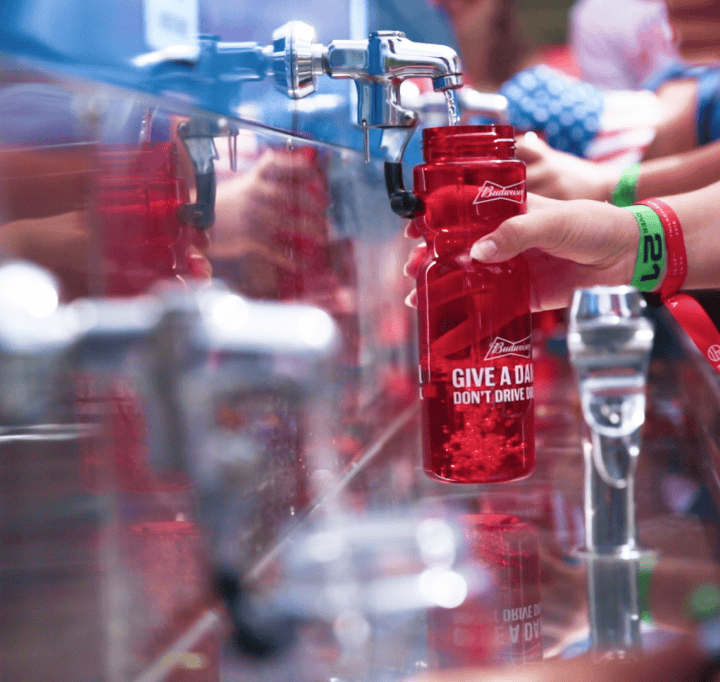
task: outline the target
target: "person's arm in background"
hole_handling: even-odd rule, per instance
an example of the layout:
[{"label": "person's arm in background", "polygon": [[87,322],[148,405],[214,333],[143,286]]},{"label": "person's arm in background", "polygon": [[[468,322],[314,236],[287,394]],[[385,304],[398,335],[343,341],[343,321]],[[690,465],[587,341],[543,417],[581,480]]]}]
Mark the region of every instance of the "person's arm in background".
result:
[{"label": "person's arm in background", "polygon": [[91,144],[49,146],[34,148],[0,148],[0,218],[5,221],[52,216],[86,208],[88,199],[93,190],[94,150]]},{"label": "person's arm in background", "polygon": [[64,293],[71,298],[88,294],[87,271],[91,248],[91,225],[87,209],[88,199],[93,193],[93,150],[90,144],[78,144],[32,148],[0,148],[0,255],[5,258],[20,258],[37,263],[51,270],[61,280]]},{"label": "person's arm in background", "polygon": [[[553,149],[538,137],[532,135],[517,139],[517,156],[527,164],[527,181],[528,191],[553,199],[590,199],[599,201],[610,200],[623,168],[612,164],[594,162]],[[692,191],[720,180],[720,140],[682,153],[641,162],[635,198],[640,199]]]},{"label": "person's arm in background", "polygon": [[672,194],[689,192],[716,182],[720,180],[720,140],[680,154],[653,159],[642,163],[638,180],[636,195],[638,200]]},{"label": "person's arm in background", "polygon": [[626,55],[619,48],[625,36],[617,30],[615,14],[611,4],[609,9],[607,0],[577,0],[568,11],[568,30],[570,45],[579,70],[581,79],[598,86],[617,89],[632,88],[629,76]]}]

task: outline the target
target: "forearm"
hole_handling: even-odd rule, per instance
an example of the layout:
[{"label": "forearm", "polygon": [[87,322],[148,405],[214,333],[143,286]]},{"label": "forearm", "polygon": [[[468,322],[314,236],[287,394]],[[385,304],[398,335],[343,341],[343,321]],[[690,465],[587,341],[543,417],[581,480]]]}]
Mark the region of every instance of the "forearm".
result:
[{"label": "forearm", "polygon": [[689,151],[675,155],[651,160],[642,163],[636,188],[637,199],[642,199],[688,192],[704,187],[720,180],[720,140]]},{"label": "forearm", "polygon": [[688,263],[688,274],[683,288],[688,289],[720,288],[720,214],[717,210],[717,206],[720,201],[720,181],[707,187],[691,192],[662,198],[676,213],[681,223]]}]

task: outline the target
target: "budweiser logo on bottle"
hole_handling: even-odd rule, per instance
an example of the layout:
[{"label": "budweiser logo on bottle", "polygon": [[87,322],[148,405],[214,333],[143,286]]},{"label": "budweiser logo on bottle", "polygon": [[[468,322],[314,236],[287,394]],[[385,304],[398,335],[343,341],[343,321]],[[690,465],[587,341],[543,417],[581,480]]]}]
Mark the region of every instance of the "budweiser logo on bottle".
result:
[{"label": "budweiser logo on bottle", "polygon": [[486,180],[482,186],[478,189],[478,193],[473,202],[474,205],[496,200],[506,200],[515,203],[522,204],[525,200],[525,182],[523,181],[507,186],[503,186]]},{"label": "budweiser logo on bottle", "polygon": [[486,355],[484,360],[489,360],[511,355],[527,358],[531,358],[531,336],[528,336],[521,340],[514,342],[509,341],[500,337],[497,337],[491,341]]}]

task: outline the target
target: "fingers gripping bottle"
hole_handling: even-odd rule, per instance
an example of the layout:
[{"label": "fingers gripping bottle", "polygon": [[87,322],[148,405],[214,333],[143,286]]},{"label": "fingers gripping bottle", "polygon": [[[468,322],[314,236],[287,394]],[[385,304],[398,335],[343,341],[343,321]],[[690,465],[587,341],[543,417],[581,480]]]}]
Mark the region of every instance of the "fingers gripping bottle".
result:
[{"label": "fingers gripping bottle", "polygon": [[414,168],[414,192],[423,202],[424,213],[414,219],[427,244],[427,255],[417,279],[424,462],[426,474],[449,483],[487,483],[515,480],[528,476],[534,468],[533,383],[529,273],[522,255],[500,264],[485,265],[469,258],[470,245],[512,216],[526,212],[525,164],[514,157],[515,140],[511,126],[494,125],[486,126],[448,126],[423,130],[424,164]]}]

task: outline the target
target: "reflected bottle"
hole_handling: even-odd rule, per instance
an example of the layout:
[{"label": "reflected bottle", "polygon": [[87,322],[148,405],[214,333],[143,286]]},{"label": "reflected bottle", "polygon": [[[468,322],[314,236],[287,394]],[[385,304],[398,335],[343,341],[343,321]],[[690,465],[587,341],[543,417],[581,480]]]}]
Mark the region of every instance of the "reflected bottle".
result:
[{"label": "reflected bottle", "polygon": [[533,378],[529,273],[522,255],[503,263],[486,265],[470,259],[469,249],[476,240],[494,230],[505,220],[526,211],[525,164],[514,157],[515,144],[512,126],[450,126],[423,130],[425,164],[414,168],[414,191],[423,201],[425,212],[414,221],[427,242],[427,256],[419,272],[417,282],[420,352],[420,376],[423,417],[424,469],[429,476],[446,482],[483,483],[517,480],[531,474],[535,463],[533,412]]},{"label": "reflected bottle", "polygon": [[187,184],[180,173],[177,149],[174,142],[154,142],[137,145],[109,145],[101,149],[98,160],[98,181],[99,227],[104,265],[104,294],[114,296],[136,295],[144,292],[159,280],[189,277],[188,255],[194,229],[181,221],[178,209],[191,201]]},{"label": "reflected bottle", "polygon": [[430,614],[428,624],[428,643],[435,668],[453,668],[510,665],[542,660],[543,655],[542,634],[542,611],[540,587],[539,538],[536,530],[513,515],[487,513],[462,515],[459,520],[467,540],[470,555],[489,575],[484,591],[467,598],[460,606],[450,609],[435,609]]}]

